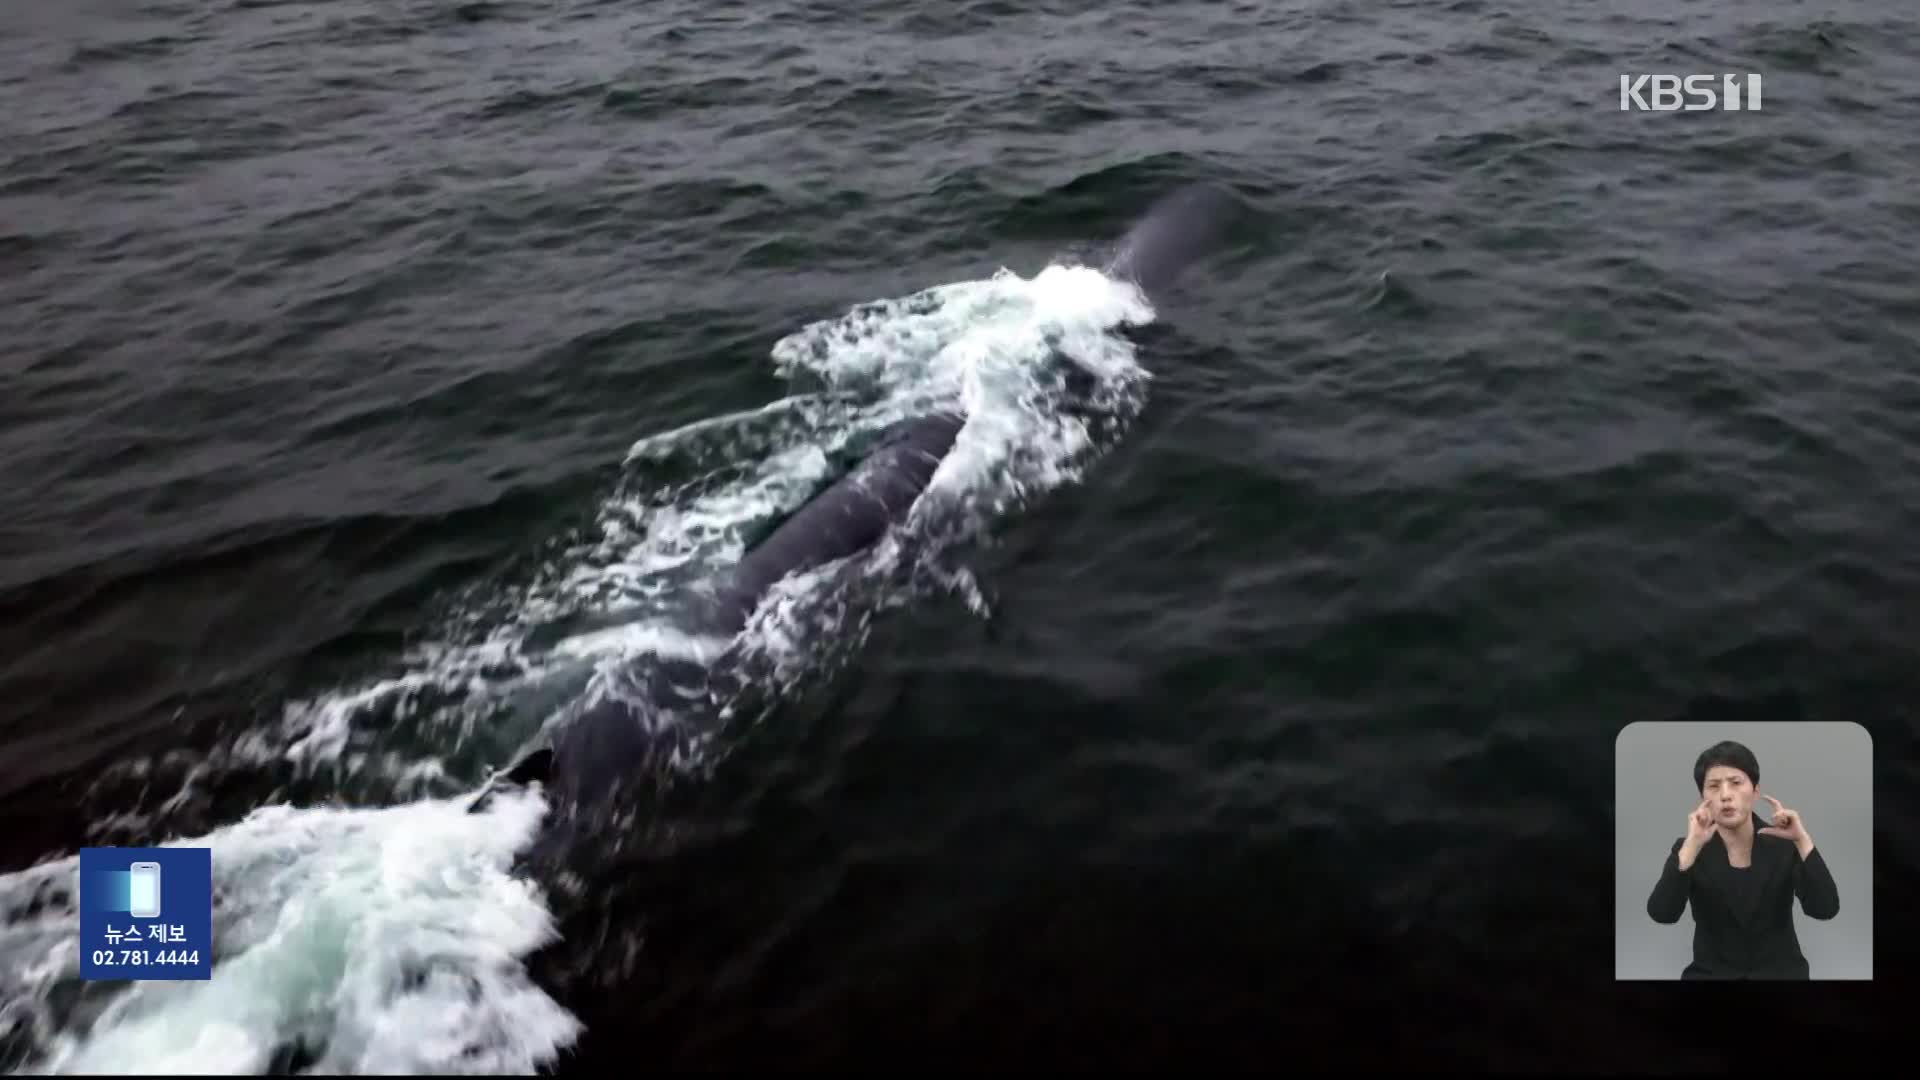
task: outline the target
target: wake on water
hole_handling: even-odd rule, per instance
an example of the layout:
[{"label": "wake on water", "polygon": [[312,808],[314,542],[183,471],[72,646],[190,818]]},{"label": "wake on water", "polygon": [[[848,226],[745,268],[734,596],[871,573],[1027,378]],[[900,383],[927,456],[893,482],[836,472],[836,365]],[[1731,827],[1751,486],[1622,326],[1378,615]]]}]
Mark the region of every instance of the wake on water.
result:
[{"label": "wake on water", "polygon": [[[757,410],[641,439],[627,456],[628,477],[599,508],[595,534],[557,556],[522,589],[471,596],[443,626],[443,640],[405,655],[397,675],[290,704],[276,721],[229,741],[186,769],[176,795],[153,811],[96,822],[96,842],[211,847],[215,879],[214,970],[209,982],[85,983],[79,979],[77,855],[0,876],[0,1059],[28,1072],[258,1072],[285,1069],[296,1047],[314,1072],[528,1072],[550,1063],[582,1034],[581,1024],[526,974],[524,959],[556,935],[547,896],[513,871],[515,857],[535,836],[545,809],[537,792],[508,792],[469,815],[470,793],[563,702],[604,685],[641,653],[668,651],[710,659],[729,647],[745,650],[778,688],[818,665],[821,641],[857,649],[868,620],[821,601],[824,589],[849,577],[830,567],[779,587],[735,643],[687,637],[672,626],[670,597],[741,555],[757,529],[795,509],[834,474],[834,462],[890,423],[932,407],[960,405],[969,419],[920,503],[941,513],[906,529],[952,541],[977,537],[1012,508],[1078,478],[1090,456],[1137,412],[1147,377],[1122,330],[1154,317],[1139,291],[1086,266],[1052,265],[1028,280],[1010,272],[861,306],[783,338],[771,352],[780,373],[823,386]],[[169,815],[223,773],[291,768],[307,776],[376,777],[389,805],[367,808],[262,806],[237,822],[185,839],[167,826]],[[860,559],[858,581],[934,565],[930,546],[891,539]],[[934,573],[936,584],[979,598],[968,577]],[[710,764],[715,748],[703,732],[687,765]],[[156,764],[137,760],[119,768],[151,776]],[[663,472],[696,477],[662,490]]]}]

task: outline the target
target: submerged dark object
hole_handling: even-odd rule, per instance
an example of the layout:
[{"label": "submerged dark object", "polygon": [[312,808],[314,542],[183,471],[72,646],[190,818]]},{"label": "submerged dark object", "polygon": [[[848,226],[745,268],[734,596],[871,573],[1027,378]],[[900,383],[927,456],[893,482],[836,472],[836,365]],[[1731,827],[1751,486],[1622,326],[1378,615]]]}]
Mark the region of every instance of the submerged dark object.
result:
[{"label": "submerged dark object", "polygon": [[1125,235],[1104,270],[1107,274],[1134,282],[1150,299],[1168,287],[1190,264],[1219,247],[1239,207],[1225,190],[1206,183],[1182,187],[1156,201]]},{"label": "submerged dark object", "polygon": [[[649,656],[622,675],[621,684],[587,703],[501,773],[472,804],[477,811],[499,785],[541,784],[551,808],[546,828],[530,857],[541,861],[568,848],[608,812],[625,786],[653,771],[682,748],[690,726],[683,719],[711,707],[715,670],[693,660]],[[872,547],[906,518],[955,442],[966,420],[956,412],[939,411],[908,418],[887,429],[853,469],[800,508],[751,549],[702,604],[699,631],[727,636],[739,633],[772,588],[782,580],[858,554]],[[1151,297],[1196,259],[1217,247],[1235,205],[1223,190],[1195,184],[1157,201],[1123,238],[1105,272],[1130,281]]]},{"label": "submerged dark object", "polygon": [[[478,811],[497,786],[541,784],[551,807],[549,823],[533,855],[541,859],[577,836],[582,820],[613,807],[622,788],[672,759],[694,727],[686,718],[710,707],[709,688],[716,672],[691,659],[648,655],[623,675],[623,679],[563,722],[501,774],[470,807]],[[907,515],[954,444],[965,420],[953,412],[935,412],[900,421],[884,431],[855,467],[792,514],[736,564],[699,608],[699,631],[731,636],[741,630],[768,593],[779,581],[867,551]]]}]

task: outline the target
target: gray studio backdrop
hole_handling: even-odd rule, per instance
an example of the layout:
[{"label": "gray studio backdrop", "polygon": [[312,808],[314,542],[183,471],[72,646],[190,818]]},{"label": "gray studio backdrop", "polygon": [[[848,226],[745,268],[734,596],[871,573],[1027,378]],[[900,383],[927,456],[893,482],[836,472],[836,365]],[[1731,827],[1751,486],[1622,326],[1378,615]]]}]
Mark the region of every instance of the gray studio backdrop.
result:
[{"label": "gray studio backdrop", "polygon": [[[1690,907],[1674,925],[1659,925],[1646,913],[1646,900],[1675,841],[1685,836],[1685,817],[1701,798],[1692,781],[1693,762],[1703,749],[1725,738],[1741,742],[1754,752],[1761,773],[1757,790],[1800,812],[1817,847],[1829,865],[1838,888],[1840,910],[1832,921],[1807,918],[1796,899],[1793,911],[1796,931],[1813,980],[1872,979],[1873,867],[1871,736],[1861,725],[1845,722],[1639,722],[1628,725],[1617,738],[1615,811],[1616,979],[1677,980],[1692,956],[1693,921]],[[1754,810],[1763,820],[1772,818],[1772,805],[1757,797]]]}]

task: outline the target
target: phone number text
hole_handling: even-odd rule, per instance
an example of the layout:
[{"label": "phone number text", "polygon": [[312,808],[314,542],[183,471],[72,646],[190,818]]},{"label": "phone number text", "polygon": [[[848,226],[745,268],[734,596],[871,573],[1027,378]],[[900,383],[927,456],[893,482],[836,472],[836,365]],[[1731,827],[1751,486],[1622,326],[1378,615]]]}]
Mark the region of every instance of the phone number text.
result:
[{"label": "phone number text", "polygon": [[92,963],[97,966],[141,966],[174,964],[191,966],[199,964],[199,950],[160,950],[98,949],[91,953]]}]

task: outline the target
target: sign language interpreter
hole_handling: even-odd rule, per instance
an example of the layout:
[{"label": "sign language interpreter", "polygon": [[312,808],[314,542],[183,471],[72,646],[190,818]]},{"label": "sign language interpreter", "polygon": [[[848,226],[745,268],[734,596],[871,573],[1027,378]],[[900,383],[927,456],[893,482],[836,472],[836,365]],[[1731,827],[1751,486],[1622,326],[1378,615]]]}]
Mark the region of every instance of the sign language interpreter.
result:
[{"label": "sign language interpreter", "polygon": [[[1702,800],[1687,814],[1684,834],[1675,841],[1647,902],[1648,913],[1657,923],[1674,924],[1689,907],[1694,918],[1693,959],[1681,972],[1682,979],[1809,979],[1811,972],[1794,930],[1793,907],[1796,898],[1807,916],[1825,921],[1838,915],[1839,901],[1836,883],[1800,812],[1787,807],[1771,795],[1758,793],[1759,765],[1751,749],[1730,740],[1710,747],[1697,758],[1693,774]],[[1771,805],[1772,823],[1762,822],[1751,809],[1758,798]]]}]

